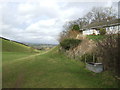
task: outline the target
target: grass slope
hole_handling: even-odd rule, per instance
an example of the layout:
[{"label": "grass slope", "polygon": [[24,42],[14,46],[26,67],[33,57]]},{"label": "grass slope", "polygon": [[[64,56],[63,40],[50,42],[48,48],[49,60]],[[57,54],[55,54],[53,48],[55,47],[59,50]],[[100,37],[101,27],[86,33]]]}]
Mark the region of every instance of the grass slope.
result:
[{"label": "grass slope", "polygon": [[[36,51],[36,50],[30,47],[26,46],[22,44],[11,41],[2,39],[2,51],[5,52],[32,52]],[[1,38],[0,37],[0,39],[1,39]]]},{"label": "grass slope", "polygon": [[[3,53],[3,83],[2,81],[3,88],[43,88],[99,88],[112,87],[116,87],[116,86],[113,79],[107,73],[107,76],[103,73],[98,74],[91,72],[86,69],[85,70],[84,64],[78,61],[72,60],[68,58],[63,54],[62,53],[58,53],[58,49],[56,48],[53,49],[53,50],[46,53],[30,57],[29,59],[29,56],[30,55],[26,55],[28,58],[22,59],[21,58],[25,56],[23,55],[22,53],[19,57],[19,54],[16,54],[15,56],[11,53]],[[13,55],[12,59],[10,62],[11,55]]]}]

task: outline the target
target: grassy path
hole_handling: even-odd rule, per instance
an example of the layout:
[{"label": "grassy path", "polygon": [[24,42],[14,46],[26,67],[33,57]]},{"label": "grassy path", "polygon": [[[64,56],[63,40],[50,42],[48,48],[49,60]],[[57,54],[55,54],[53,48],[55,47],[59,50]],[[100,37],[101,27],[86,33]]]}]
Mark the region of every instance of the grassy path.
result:
[{"label": "grassy path", "polygon": [[[51,51],[51,50],[55,48],[52,48],[51,50],[48,51],[41,52],[36,54],[35,53],[32,54],[32,53],[24,53],[22,57],[18,57],[16,58],[16,54],[21,54],[21,53],[16,53],[16,52],[15,53],[7,52],[5,53],[7,55],[7,53],[11,55],[12,54],[12,60],[9,62],[8,59],[10,59],[10,58],[8,58],[6,59],[6,56],[5,59],[6,59],[5,61],[7,62],[5,62],[3,61],[4,62],[3,65],[7,65],[6,63],[9,63],[10,64],[14,63],[14,62],[24,61],[24,60],[29,60],[29,59],[38,56],[38,55],[42,55],[45,54]],[[14,55],[15,55],[15,58],[14,58]],[[3,56],[3,59],[4,59],[4,56]],[[7,56],[10,57],[10,56]],[[25,56],[24,55],[25,54]],[[4,54],[4,53],[3,54]],[[10,54],[11,53],[11,54]],[[18,55],[17,56],[18,56]],[[7,61],[6,60],[7,60]]]},{"label": "grassy path", "polygon": [[[21,54],[16,54],[16,60],[11,60],[11,62],[15,62],[13,63],[8,63],[6,62],[10,62],[10,59],[9,61],[11,55],[7,54],[8,58],[3,58],[3,64],[6,64],[4,65],[3,66],[3,88],[93,88],[110,87],[114,87],[116,86],[112,83],[115,81],[111,80],[111,77],[107,76],[107,81],[104,74],[97,74],[89,71],[84,68],[84,64],[78,61],[72,60],[68,58],[61,53],[58,53],[57,48],[54,48],[50,50],[50,51],[28,56],[30,55],[28,54],[19,56]],[[6,53],[4,53],[3,56],[6,56]],[[20,57],[18,58],[17,58],[18,56]],[[13,57],[15,57],[14,55]]]},{"label": "grassy path", "polygon": [[[53,49],[55,48],[52,48],[51,50],[47,51],[45,51],[41,53],[42,52],[35,54],[24,57],[16,59],[13,61],[11,63],[18,62],[24,60],[22,61],[27,60],[31,60],[29,59],[40,55],[41,55],[45,54],[51,51]],[[10,63],[9,63],[9,64],[10,64]]]}]

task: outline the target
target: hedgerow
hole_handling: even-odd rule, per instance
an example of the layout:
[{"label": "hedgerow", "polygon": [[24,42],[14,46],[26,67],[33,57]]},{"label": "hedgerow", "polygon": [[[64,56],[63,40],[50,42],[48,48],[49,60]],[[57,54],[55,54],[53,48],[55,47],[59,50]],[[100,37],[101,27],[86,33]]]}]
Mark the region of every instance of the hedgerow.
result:
[{"label": "hedgerow", "polygon": [[63,49],[67,50],[71,49],[75,47],[79,44],[80,44],[82,40],[74,39],[67,39],[63,40],[61,43],[60,41],[60,45]]}]

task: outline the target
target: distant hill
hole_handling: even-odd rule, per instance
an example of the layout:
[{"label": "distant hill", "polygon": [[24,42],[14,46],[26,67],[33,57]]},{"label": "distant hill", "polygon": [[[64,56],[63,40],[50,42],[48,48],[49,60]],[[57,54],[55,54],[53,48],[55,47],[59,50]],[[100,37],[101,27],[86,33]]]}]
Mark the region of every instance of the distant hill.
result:
[{"label": "distant hill", "polygon": [[52,44],[29,44],[31,43],[27,44],[29,46],[39,50],[45,50],[46,48],[50,48],[49,49],[54,47],[58,45]]},{"label": "distant hill", "polygon": [[0,39],[2,42],[2,51],[5,52],[36,52],[37,50],[26,45],[25,44],[14,41],[12,41],[8,39],[4,38],[0,38]]}]

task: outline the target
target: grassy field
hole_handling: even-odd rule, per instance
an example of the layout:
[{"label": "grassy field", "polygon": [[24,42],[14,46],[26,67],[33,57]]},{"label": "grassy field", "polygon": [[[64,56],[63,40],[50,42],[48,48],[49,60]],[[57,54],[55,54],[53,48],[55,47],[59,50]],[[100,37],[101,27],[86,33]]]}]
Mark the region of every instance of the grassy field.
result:
[{"label": "grassy field", "polygon": [[[24,53],[20,53],[12,52],[14,53],[8,52],[4,52],[3,55],[3,84],[2,82],[3,88],[103,88],[110,87],[108,88],[115,87],[116,87],[115,80],[108,74],[110,73],[105,72],[98,74],[88,71],[84,66],[84,64],[79,61],[77,61],[67,58],[64,54],[60,53],[58,53],[57,48],[54,48],[54,49],[45,53],[43,52],[38,54]],[[43,53],[45,54],[42,54]]]}]

